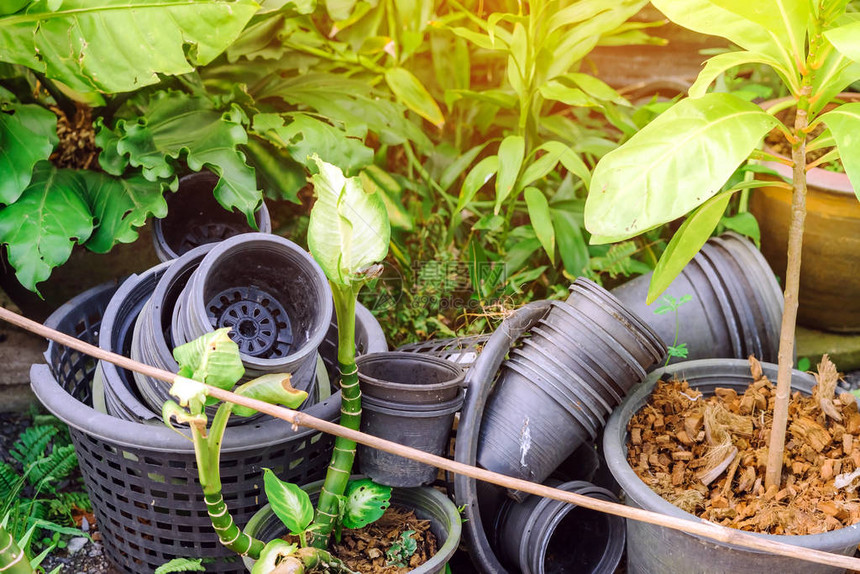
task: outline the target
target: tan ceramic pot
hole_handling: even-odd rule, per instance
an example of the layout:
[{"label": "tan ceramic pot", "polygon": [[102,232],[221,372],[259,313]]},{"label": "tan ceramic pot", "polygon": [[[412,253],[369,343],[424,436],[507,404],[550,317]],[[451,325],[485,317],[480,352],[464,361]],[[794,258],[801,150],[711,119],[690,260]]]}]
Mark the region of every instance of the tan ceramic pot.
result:
[{"label": "tan ceramic pot", "polygon": [[[807,214],[803,242],[798,318],[798,324],[817,329],[839,332],[860,332],[860,204],[846,175],[814,167],[808,174]],[[791,193],[784,189],[765,187],[751,192],[750,209],[758,220],[761,231],[761,250],[774,271],[781,279],[785,277],[787,243],[790,215]],[[791,167],[767,162],[767,166],[790,178]],[[841,98],[851,101],[858,101],[860,94],[841,94]],[[765,108],[776,102],[761,104]]]}]

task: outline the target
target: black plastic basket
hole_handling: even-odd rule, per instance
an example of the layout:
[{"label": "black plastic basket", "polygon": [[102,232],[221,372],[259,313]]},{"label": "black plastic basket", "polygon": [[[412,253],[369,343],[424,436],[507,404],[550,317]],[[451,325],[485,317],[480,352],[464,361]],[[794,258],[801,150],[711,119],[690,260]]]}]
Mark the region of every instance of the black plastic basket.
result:
[{"label": "black plastic basket", "polygon": [[462,369],[467,369],[473,365],[490,336],[489,334],[482,334],[448,339],[438,339],[404,345],[398,348],[397,351],[427,354],[448,360],[458,364]]},{"label": "black plastic basket", "polygon": [[[109,560],[128,574],[148,573],[174,557],[203,557],[207,572],[244,574],[242,561],[219,543],[210,523],[196,471],[192,443],[167,428],[120,420],[92,409],[92,381],[96,360],[52,342],[45,354],[48,364],[31,367],[31,387],[47,409],[70,426],[71,435]],[[289,422],[267,418],[258,423],[228,428],[220,459],[224,497],[238,525],[244,525],[263,504],[263,467],[270,468],[284,480],[304,484],[323,478],[333,444],[333,437],[309,429],[293,431]],[[110,285],[88,290],[57,310],[46,322],[49,326],[95,344],[103,312],[116,286]],[[339,418],[340,394],[336,393],[308,410],[308,414],[331,421]]]}]

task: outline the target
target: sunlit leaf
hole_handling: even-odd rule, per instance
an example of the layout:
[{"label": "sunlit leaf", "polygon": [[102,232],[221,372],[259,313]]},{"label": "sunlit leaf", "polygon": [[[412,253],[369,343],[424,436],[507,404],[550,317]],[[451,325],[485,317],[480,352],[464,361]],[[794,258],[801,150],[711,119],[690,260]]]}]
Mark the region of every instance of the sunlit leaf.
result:
[{"label": "sunlit leaf", "polygon": [[496,179],[496,196],[494,213],[498,214],[503,203],[512,192],[524,159],[525,145],[524,137],[512,135],[506,137],[501,143],[498,150],[498,173]]},{"label": "sunlit leaf", "polygon": [[536,235],[549,257],[551,262],[555,263],[555,232],[552,221],[548,202],[543,192],[536,188],[532,187],[527,187],[524,191],[525,198],[530,219]]}]

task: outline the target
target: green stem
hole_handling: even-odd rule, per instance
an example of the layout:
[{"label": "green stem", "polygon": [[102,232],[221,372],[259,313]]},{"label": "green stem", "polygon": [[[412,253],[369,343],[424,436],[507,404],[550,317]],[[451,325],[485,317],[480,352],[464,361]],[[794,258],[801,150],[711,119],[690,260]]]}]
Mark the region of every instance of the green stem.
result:
[{"label": "green stem", "polygon": [[34,571],[23,550],[19,548],[11,534],[4,528],[0,527],[0,574],[32,574]]},{"label": "green stem", "polygon": [[[359,430],[361,417],[361,397],[355,361],[355,298],[358,290],[348,286],[342,286],[331,283],[338,323],[338,358],[341,380],[342,403],[340,425],[350,429]],[[337,436],[332,455],[320,496],[314,519],[315,528],[311,533],[310,544],[318,549],[327,546],[329,536],[339,519],[340,501],[344,493],[351,473],[355,455],[356,445],[354,441]]]}]

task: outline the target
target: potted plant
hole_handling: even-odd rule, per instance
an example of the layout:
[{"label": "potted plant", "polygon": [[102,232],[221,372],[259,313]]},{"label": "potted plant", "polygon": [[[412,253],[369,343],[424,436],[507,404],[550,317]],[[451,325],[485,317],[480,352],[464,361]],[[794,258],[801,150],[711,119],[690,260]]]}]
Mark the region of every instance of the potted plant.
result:
[{"label": "potted plant", "polygon": [[[654,3],[670,20],[691,30],[723,36],[744,49],[710,58],[690,91],[690,97],[677,103],[620,147],[606,155],[595,167],[584,217],[595,242],[609,242],[630,237],[693,211],[675,235],[653,273],[648,298],[652,301],[666,288],[709,237],[734,192],[773,183],[748,181],[724,189],[724,184],[739,165],[748,158],[777,160],[773,155],[756,150],[765,134],[776,126],[792,145],[792,183],[776,182],[778,186],[793,192],[776,394],[764,486],[771,489],[781,489],[786,424],[791,387],[795,321],[797,313],[800,263],[807,188],[807,151],[821,146],[827,139],[836,145],[829,158],[841,157],[849,179],[860,184],[860,161],[850,139],[860,125],[860,103],[848,103],[824,110],[846,86],[860,78],[860,43],[855,32],[858,26],[846,12],[846,3],[826,0],[815,3],[776,1],[749,3],[700,0],[658,1]],[[709,85],[723,71],[750,61],[772,66],[787,87],[797,111],[793,125],[785,126],[771,113],[728,93],[705,93]],[[829,135],[807,142],[807,135],[821,122],[827,126]]]},{"label": "potted plant", "polygon": [[[221,494],[219,459],[220,441],[231,413],[247,415],[254,411],[227,403],[221,403],[210,425],[204,409],[207,400],[205,387],[196,381],[230,387],[243,375],[237,367],[238,349],[222,329],[177,348],[174,352],[182,374],[192,379],[177,379],[170,392],[181,401],[164,403],[163,417],[168,426],[174,420],[188,424],[198,457],[198,469],[210,517],[222,543],[242,556],[257,560],[252,572],[264,574],[287,562],[300,569],[319,567],[341,570],[347,567],[325,550],[333,532],[339,535],[341,526],[358,527],[378,519],[389,505],[390,488],[366,483],[354,484],[349,481],[356,448],[355,442],[338,437],[315,512],[307,493],[296,485],[280,481],[271,471],[266,472],[265,483],[272,510],[299,539],[301,549],[280,539],[265,542],[240,529],[234,522]],[[356,431],[360,428],[361,399],[356,366],[354,337],[356,296],[364,284],[380,272],[379,262],[388,250],[389,226],[384,204],[379,196],[365,191],[359,178],[346,178],[340,169],[313,156],[319,172],[311,178],[318,198],[311,214],[309,233],[309,249],[328,277],[333,291],[338,323],[338,357],[341,392],[341,424]],[[303,392],[291,388],[288,375],[272,374],[239,386],[236,393],[272,402],[291,403],[293,399],[303,401]]]}]

